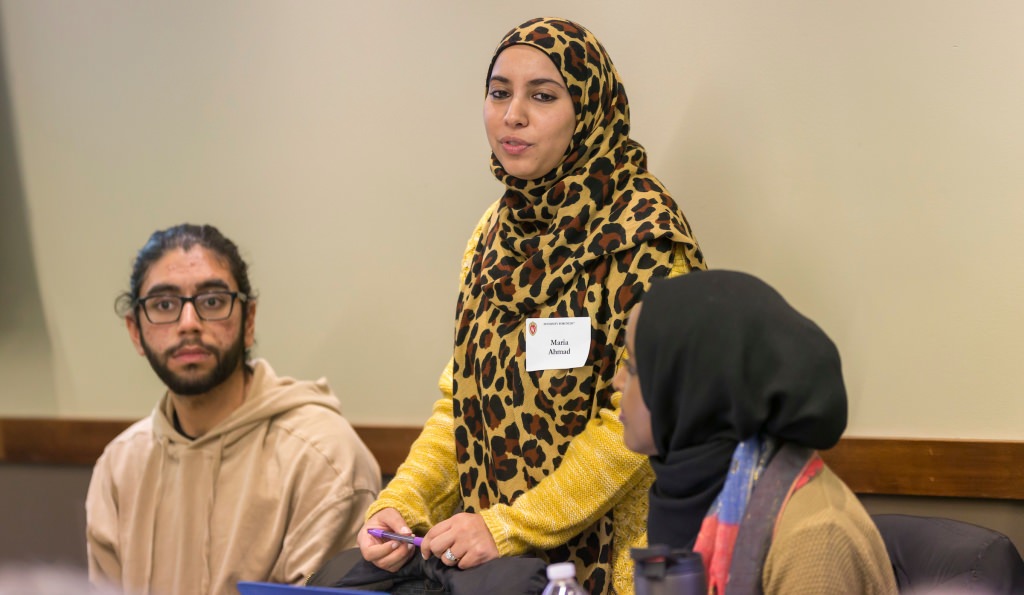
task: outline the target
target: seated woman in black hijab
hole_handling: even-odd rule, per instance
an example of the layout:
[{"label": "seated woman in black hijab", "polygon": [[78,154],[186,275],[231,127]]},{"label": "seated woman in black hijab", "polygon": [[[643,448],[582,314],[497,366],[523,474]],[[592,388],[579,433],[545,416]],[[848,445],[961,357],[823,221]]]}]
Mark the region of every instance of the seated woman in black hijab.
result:
[{"label": "seated woman in black hijab", "polygon": [[629,317],[626,344],[632,359],[615,377],[615,387],[622,392],[621,411],[626,447],[649,456],[656,478],[650,492],[648,543],[699,551],[704,561],[710,593],[861,594],[896,593],[896,585],[883,541],[866,511],[845,484],[825,466],[814,449],[828,449],[838,441],[846,425],[847,403],[839,356],[834,344],[817,325],[793,309],[774,289],[749,274],[710,270],[655,283]]}]

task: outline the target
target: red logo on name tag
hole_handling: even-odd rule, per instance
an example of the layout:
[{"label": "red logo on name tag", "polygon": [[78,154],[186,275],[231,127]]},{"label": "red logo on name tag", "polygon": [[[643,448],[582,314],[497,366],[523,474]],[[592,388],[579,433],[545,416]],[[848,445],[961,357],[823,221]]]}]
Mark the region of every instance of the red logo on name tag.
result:
[{"label": "red logo on name tag", "polygon": [[528,326],[528,329],[531,336],[534,336],[537,330],[537,326],[536,323],[531,321]]}]

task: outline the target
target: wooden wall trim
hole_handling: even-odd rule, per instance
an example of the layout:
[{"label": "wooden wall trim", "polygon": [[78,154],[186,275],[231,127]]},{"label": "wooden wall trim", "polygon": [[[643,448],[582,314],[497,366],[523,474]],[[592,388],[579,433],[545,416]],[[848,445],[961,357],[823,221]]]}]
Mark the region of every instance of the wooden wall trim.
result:
[{"label": "wooden wall trim", "polygon": [[0,462],[17,463],[85,465],[92,465],[109,442],[132,423],[132,421],[114,420],[57,419],[39,418],[0,418]]},{"label": "wooden wall trim", "polygon": [[823,459],[856,493],[870,494],[998,499],[1024,499],[1024,441],[995,441],[856,438],[843,438],[836,447],[822,453]]},{"label": "wooden wall trim", "polygon": [[398,467],[405,459],[413,442],[419,435],[421,431],[419,427],[354,426],[356,431],[374,454],[384,475],[394,475]]},{"label": "wooden wall trim", "polygon": [[[58,419],[40,418],[0,418],[0,464],[7,463],[71,465],[93,465],[103,451],[106,444],[131,425],[132,420]],[[418,427],[354,426],[356,431],[374,454],[384,474],[393,475],[408,453],[410,446],[421,431]]]},{"label": "wooden wall trim", "polygon": [[[823,459],[856,493],[867,494],[1024,500],[1024,441],[987,441],[845,437],[835,448],[822,452]],[[108,442],[132,422],[125,420],[14,418],[0,418],[0,463],[92,465]],[[403,460],[421,429],[416,427],[358,426],[354,427],[377,458],[384,474],[392,475]]]}]

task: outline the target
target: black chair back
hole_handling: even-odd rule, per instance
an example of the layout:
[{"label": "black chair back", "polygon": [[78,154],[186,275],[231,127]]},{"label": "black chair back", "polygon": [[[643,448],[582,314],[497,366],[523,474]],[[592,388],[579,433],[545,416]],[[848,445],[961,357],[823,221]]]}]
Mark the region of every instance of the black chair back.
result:
[{"label": "black chair back", "polygon": [[1014,544],[1003,534],[987,528],[952,519],[898,514],[879,514],[872,516],[885,542],[900,591],[925,593],[933,589],[940,589],[944,592],[982,593],[990,595],[1017,594],[1024,593],[1024,562]]}]

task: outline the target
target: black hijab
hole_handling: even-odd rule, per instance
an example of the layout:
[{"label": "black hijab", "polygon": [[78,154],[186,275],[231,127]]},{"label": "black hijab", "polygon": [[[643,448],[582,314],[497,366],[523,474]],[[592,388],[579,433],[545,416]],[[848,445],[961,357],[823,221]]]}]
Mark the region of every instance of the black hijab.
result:
[{"label": "black hijab", "polygon": [[717,270],[703,271],[655,282],[642,301],[635,337],[635,361],[643,398],[651,413],[652,432],[658,453],[649,460],[657,476],[650,492],[649,543],[691,548],[707,511],[724,485],[732,455],[739,442],[759,434],[817,449],[828,449],[838,441],[847,423],[847,403],[838,350],[821,329],[790,306],[779,293],[759,279],[744,273]]}]

